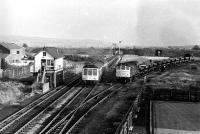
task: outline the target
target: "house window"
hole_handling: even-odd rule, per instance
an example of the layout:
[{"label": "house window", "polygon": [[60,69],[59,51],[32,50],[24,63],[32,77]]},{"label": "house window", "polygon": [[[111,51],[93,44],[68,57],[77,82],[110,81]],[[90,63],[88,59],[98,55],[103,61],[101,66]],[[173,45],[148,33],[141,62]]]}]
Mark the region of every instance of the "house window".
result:
[{"label": "house window", "polygon": [[46,52],[43,52],[43,56],[46,56]]},{"label": "house window", "polygon": [[18,54],[21,52],[17,51],[17,55]]},{"label": "house window", "polygon": [[51,66],[54,66],[54,62],[52,60],[51,62]]},{"label": "house window", "polygon": [[47,60],[47,65],[50,66],[51,65],[51,61],[49,60]]}]

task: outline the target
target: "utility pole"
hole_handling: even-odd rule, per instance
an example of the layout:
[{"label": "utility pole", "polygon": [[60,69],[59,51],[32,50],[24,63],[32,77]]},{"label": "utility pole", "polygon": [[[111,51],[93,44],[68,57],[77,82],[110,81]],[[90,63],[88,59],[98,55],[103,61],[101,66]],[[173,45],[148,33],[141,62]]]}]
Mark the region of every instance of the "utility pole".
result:
[{"label": "utility pole", "polygon": [[119,55],[120,53],[120,44],[123,42],[121,41],[123,40],[119,41],[119,46],[118,44],[119,51]]}]

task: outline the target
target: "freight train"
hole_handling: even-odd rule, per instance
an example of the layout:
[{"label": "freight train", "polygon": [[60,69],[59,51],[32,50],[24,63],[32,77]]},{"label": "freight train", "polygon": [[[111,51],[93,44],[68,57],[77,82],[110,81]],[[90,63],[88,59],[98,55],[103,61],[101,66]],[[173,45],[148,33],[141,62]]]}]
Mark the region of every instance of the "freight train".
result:
[{"label": "freight train", "polygon": [[170,58],[162,60],[156,61],[146,60],[139,58],[137,60],[137,58],[132,61],[123,61],[119,62],[119,63],[116,67],[116,77],[119,82],[129,82],[133,81],[136,77],[141,76],[143,76],[153,71],[163,71],[170,68],[181,65],[183,63],[189,62],[194,59],[188,57],[183,57],[179,58]]}]

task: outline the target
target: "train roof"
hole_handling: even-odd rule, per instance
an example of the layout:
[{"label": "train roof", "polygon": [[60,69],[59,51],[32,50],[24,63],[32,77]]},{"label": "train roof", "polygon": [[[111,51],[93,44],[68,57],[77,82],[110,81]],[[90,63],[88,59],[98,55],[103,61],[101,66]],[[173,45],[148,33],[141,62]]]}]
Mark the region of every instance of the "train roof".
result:
[{"label": "train roof", "polygon": [[84,66],[82,67],[85,68],[99,68],[103,66],[106,62],[106,58],[105,60],[104,56],[98,55],[93,55],[89,56],[92,57],[87,61],[86,61]]},{"label": "train roof", "polygon": [[87,64],[82,67],[84,68],[99,68],[97,65],[93,64]]},{"label": "train roof", "polygon": [[82,67],[85,68],[99,68],[103,66],[104,64],[104,62],[86,62],[84,66]]},{"label": "train roof", "polygon": [[141,56],[133,55],[126,55],[124,57],[123,55],[121,62],[120,60],[119,64],[134,65],[132,64],[136,65],[145,64],[150,64],[150,60]]},{"label": "train roof", "polygon": [[130,66],[133,65],[137,65],[137,61],[130,61],[124,62],[126,61],[122,62],[119,62],[117,65],[117,66],[122,65]]}]

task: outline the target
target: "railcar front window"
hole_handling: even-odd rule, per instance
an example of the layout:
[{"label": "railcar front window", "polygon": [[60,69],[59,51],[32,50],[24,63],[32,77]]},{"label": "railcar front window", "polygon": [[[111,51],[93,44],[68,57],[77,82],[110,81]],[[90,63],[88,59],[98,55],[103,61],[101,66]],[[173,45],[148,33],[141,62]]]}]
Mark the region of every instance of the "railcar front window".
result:
[{"label": "railcar front window", "polygon": [[92,75],[92,69],[88,69],[88,75]]},{"label": "railcar front window", "polygon": [[93,75],[96,76],[97,76],[97,69],[93,69]]},{"label": "railcar front window", "polygon": [[123,64],[122,69],[123,70],[125,70],[125,66]]},{"label": "railcar front window", "polygon": [[87,69],[84,69],[84,75],[87,75]]},{"label": "railcar front window", "polygon": [[130,67],[126,66],[126,70],[129,70],[129,68]]}]

